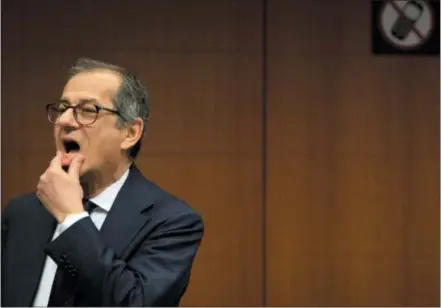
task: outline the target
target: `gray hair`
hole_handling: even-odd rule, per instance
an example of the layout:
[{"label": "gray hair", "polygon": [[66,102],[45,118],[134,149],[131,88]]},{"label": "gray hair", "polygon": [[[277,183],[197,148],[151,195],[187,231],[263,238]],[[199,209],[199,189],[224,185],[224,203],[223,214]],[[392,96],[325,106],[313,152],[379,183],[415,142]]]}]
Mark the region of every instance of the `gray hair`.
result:
[{"label": "gray hair", "polygon": [[128,152],[129,158],[135,159],[141,147],[142,139],[145,133],[149,116],[150,109],[147,91],[136,77],[128,72],[123,68],[112,64],[85,58],[79,58],[69,70],[69,79],[82,72],[94,70],[106,70],[114,72],[120,75],[122,80],[119,88],[113,99],[114,108],[121,114],[117,124],[119,128],[123,126],[131,123],[137,118],[141,118],[144,123],[143,133],[138,141]]}]

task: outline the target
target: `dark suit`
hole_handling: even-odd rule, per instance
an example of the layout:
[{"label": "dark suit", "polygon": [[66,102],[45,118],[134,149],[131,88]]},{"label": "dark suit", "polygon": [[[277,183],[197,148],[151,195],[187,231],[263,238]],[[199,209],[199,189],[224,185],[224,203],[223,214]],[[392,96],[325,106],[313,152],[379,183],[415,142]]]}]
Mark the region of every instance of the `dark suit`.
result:
[{"label": "dark suit", "polygon": [[2,214],[2,300],[2,306],[29,306],[33,304],[47,253],[61,267],[75,279],[78,289],[76,306],[177,306],[188,285],[192,264],[203,235],[203,223],[201,217],[185,203],[177,199],[143,177],[137,168],[133,166],[125,183],[119,193],[100,231],[95,226],[89,217],[80,220],[65,231],[55,240],[51,241],[56,225],[56,221],[40,202],[34,193],[10,200]]}]

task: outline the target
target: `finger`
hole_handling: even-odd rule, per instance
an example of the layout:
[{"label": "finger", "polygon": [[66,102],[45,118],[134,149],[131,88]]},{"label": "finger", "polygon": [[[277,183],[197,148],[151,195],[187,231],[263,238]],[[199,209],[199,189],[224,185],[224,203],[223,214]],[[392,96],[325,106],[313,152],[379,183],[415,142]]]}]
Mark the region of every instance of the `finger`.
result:
[{"label": "finger", "polygon": [[42,190],[43,192],[42,187],[43,189],[42,185],[43,186],[40,182],[37,186],[36,194],[39,199],[41,199],[42,195]]},{"label": "finger", "polygon": [[61,151],[57,151],[56,156],[52,159],[50,163],[50,167],[56,167],[61,168],[62,153]]},{"label": "finger", "polygon": [[69,169],[68,174],[76,178],[79,178],[80,169],[84,160],[84,156],[80,155],[76,155],[73,159],[70,165]]},{"label": "finger", "polygon": [[39,179],[39,184],[42,183],[44,183],[46,180],[46,173],[45,173],[41,175]]}]

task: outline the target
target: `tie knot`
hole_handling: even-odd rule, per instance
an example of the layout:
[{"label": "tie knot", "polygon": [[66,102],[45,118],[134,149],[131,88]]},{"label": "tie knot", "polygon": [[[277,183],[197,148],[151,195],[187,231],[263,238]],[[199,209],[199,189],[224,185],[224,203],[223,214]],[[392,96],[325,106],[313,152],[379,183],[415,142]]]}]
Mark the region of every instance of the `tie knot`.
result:
[{"label": "tie knot", "polygon": [[90,214],[97,206],[97,205],[89,200],[85,199],[83,201],[84,210],[88,212]]}]

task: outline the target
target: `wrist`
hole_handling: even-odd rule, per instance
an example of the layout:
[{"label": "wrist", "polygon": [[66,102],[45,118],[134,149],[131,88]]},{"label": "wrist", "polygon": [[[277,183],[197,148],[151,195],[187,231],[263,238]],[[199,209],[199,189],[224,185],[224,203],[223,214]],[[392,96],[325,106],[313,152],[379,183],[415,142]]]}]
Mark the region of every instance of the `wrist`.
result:
[{"label": "wrist", "polygon": [[83,218],[88,217],[88,213],[86,211],[82,211],[84,212],[74,213],[70,214],[65,216],[65,218],[59,225],[59,230],[60,234],[62,233],[73,225],[77,222]]},{"label": "wrist", "polygon": [[88,213],[84,211],[84,209],[81,210],[73,211],[62,213],[56,217],[58,224],[62,224],[67,219],[72,216],[75,216],[82,213]]}]

